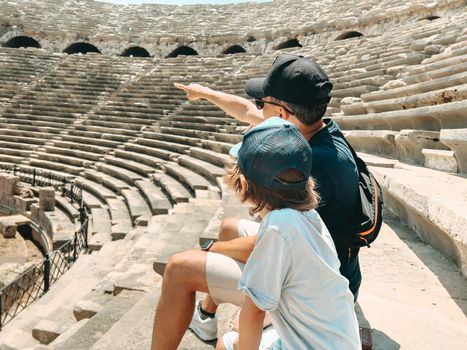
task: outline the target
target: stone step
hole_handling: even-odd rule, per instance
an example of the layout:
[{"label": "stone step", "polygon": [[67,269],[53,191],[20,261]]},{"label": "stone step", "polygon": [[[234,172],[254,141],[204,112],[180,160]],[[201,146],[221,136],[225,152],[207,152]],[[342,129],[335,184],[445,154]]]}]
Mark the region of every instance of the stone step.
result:
[{"label": "stone step", "polygon": [[462,128],[467,124],[466,117],[463,112],[467,107],[467,101],[463,100],[432,106],[427,106],[404,110],[386,112],[363,115],[341,116],[333,118],[342,129],[372,129],[393,130],[398,131],[404,129],[413,129],[437,131],[441,129]]},{"label": "stone step", "polygon": [[[178,154],[173,152],[174,151],[169,151],[165,149],[161,149],[155,148],[152,146],[148,146],[137,144],[128,143],[124,145],[125,149],[126,150],[132,152],[138,152],[141,154],[145,154],[156,158],[157,159],[170,160],[178,156]],[[138,143],[140,143],[141,139],[140,140],[139,138]]]},{"label": "stone step", "polygon": [[348,141],[357,152],[362,152],[392,158],[397,158],[395,138],[399,134],[398,132],[382,130],[352,130],[343,132]]},{"label": "stone step", "polygon": [[424,158],[424,162],[423,165],[427,168],[443,171],[451,173],[458,173],[458,165],[455,156],[455,152],[448,150],[426,149],[422,149],[422,153]]},{"label": "stone step", "polygon": [[[136,173],[144,177],[148,176],[155,171],[155,167],[148,166],[139,162],[136,155],[132,157],[132,154],[128,152],[122,152],[117,150],[113,153],[115,153],[116,157],[108,155],[104,158],[106,163],[115,167],[116,168],[121,168],[124,172],[126,168],[128,170],[132,173],[127,174],[124,178],[125,180],[128,179],[133,182],[133,177],[129,174]],[[129,160],[130,157],[135,160]],[[120,155],[125,157],[119,158]],[[122,175],[116,177],[124,177]],[[161,163],[156,163],[155,166]]]},{"label": "stone step", "polygon": [[124,197],[131,216],[132,222],[136,222],[138,220],[140,226],[147,226],[149,220],[152,214],[148,205],[144,199],[136,188],[129,189],[125,189],[121,191],[122,196]]},{"label": "stone step", "polygon": [[195,147],[191,147],[190,150],[190,156],[213,164],[219,167],[224,167],[231,159],[231,157],[225,154],[202,148]]},{"label": "stone step", "polygon": [[139,138],[138,138],[136,142],[141,145],[153,147],[177,153],[184,154],[189,150],[190,146],[182,144],[177,143],[158,140],[153,139]]},{"label": "stone step", "polygon": [[103,245],[111,241],[112,239],[111,232],[112,234],[112,224],[109,212],[106,208],[91,208],[92,221],[91,226],[91,236],[88,242],[89,249],[92,251],[100,250]]},{"label": "stone step", "polygon": [[414,95],[447,88],[467,83],[467,72],[462,72],[460,73],[441,78],[399,87],[391,89],[361,95],[361,97],[364,102],[378,101],[383,100]]},{"label": "stone step", "polygon": [[132,220],[130,214],[126,205],[122,199],[118,198],[108,198],[106,203],[108,204],[111,218],[112,222],[112,230],[111,235],[113,240],[123,239],[133,228]]},{"label": "stone step", "polygon": [[[141,174],[148,174],[154,172],[154,170],[159,169],[161,165],[166,161],[160,158],[148,155],[142,154],[138,152],[130,152],[118,149],[114,151],[115,156],[130,161],[129,164],[133,162],[140,165],[141,169]],[[132,169],[128,167],[130,170]]]},{"label": "stone step", "polygon": [[[73,181],[87,191],[95,195],[103,202],[105,202],[107,198],[114,198],[117,196],[116,193],[110,190],[101,184],[91,180],[86,179],[82,177],[78,177]],[[83,175],[91,176],[89,178],[101,181],[100,177],[96,178],[89,175],[92,174],[96,174],[90,170],[86,170]]]},{"label": "stone step", "polygon": [[[94,137],[82,136],[87,134],[84,133],[77,133],[71,130],[68,131],[74,134],[66,135],[61,135],[61,139],[58,141],[67,141],[73,143],[93,145],[100,147],[103,149],[108,149],[117,147],[121,143],[113,141]],[[75,134],[80,134],[76,136]]]},{"label": "stone step", "polygon": [[203,177],[192,171],[175,163],[171,162],[166,162],[163,167],[166,173],[172,177],[177,179],[191,189],[193,192],[198,189],[205,190],[211,186],[210,182]]},{"label": "stone step", "polygon": [[154,173],[153,178],[154,182],[165,192],[173,203],[188,202],[192,195],[187,188],[186,188],[179,182],[172,177],[166,174],[162,173]]},{"label": "stone step", "polygon": [[[427,81],[441,78],[464,72],[467,68],[467,54],[463,57],[458,57],[451,59],[443,61],[443,66],[438,63],[434,64],[424,64],[416,67],[404,73],[401,73],[401,77],[404,83],[408,84],[408,85]],[[434,69],[424,70],[430,66]],[[449,64],[445,67],[444,64]],[[423,67],[423,70],[418,69]]]},{"label": "stone step", "polygon": [[99,339],[106,332],[134,305],[138,302],[138,300],[146,293],[135,291],[123,291],[112,300],[107,303],[102,310],[93,317],[77,330],[77,332],[66,341],[62,343],[58,349],[63,350],[89,350]]},{"label": "stone step", "polygon": [[98,170],[110,176],[120,179],[124,181],[128,184],[133,186],[135,182],[144,178],[140,175],[132,171],[124,169],[123,168],[99,162],[99,163],[94,164],[97,166]]},{"label": "stone step", "polygon": [[145,180],[136,181],[135,185],[140,191],[149,205],[152,215],[167,214],[172,207],[172,206],[166,195],[165,195],[159,187],[155,186],[153,182],[148,179],[143,179]]},{"label": "stone step", "polygon": [[[119,193],[124,189],[130,188],[129,184],[112,176],[93,170],[87,169],[81,174],[88,179],[103,185],[104,186],[115,194]],[[105,198],[111,195],[109,192],[105,192]],[[98,189],[103,193],[101,188]]]},{"label": "stone step", "polygon": [[66,198],[56,193],[55,198],[55,200],[56,206],[66,214],[71,221],[76,221],[78,220],[80,216],[79,211],[79,205],[73,204]]},{"label": "stone step", "polygon": [[5,135],[1,135],[3,136],[0,136],[0,147],[2,147],[2,149],[12,149],[30,151],[34,150],[35,146],[27,143],[19,142],[14,142],[17,141],[21,141],[16,138],[18,137],[12,137],[13,142],[11,141],[4,141]]},{"label": "stone step", "polygon": [[57,170],[61,172],[69,174],[68,175],[68,176],[73,175],[77,175],[83,171],[84,169],[83,167],[79,167],[57,162],[43,160],[41,159],[32,159],[32,157],[29,161],[29,166],[40,168],[47,169],[47,171],[52,170]]},{"label": "stone step", "polygon": [[213,140],[202,140],[202,145],[203,149],[209,150],[215,153],[223,154],[227,155],[234,144],[228,142],[224,142]]},{"label": "stone step", "polygon": [[97,154],[77,149],[72,149],[60,147],[50,146],[45,146],[44,148],[47,153],[55,154],[59,154],[76,158],[83,158],[83,160],[98,161],[100,160],[102,156],[101,154]]},{"label": "stone step", "polygon": [[168,142],[178,143],[190,146],[194,146],[198,147],[201,145],[201,141],[198,136],[193,138],[193,133],[190,133],[191,136],[185,135],[187,132],[187,130],[179,129],[175,128],[161,127],[161,133],[151,132],[152,133],[146,132],[144,133],[144,137]]},{"label": "stone step", "polygon": [[220,167],[202,160],[192,157],[184,155],[185,156],[179,156],[177,160],[180,165],[187,168],[192,170],[197,173],[209,180],[213,183],[216,183],[218,177],[222,177],[225,173],[224,169]]},{"label": "stone step", "polygon": [[398,159],[403,162],[418,165],[423,165],[425,162],[425,157],[423,153],[423,149],[444,150],[448,150],[448,147],[443,144],[439,139],[439,132],[420,130],[402,129],[396,137],[395,140]]},{"label": "stone step", "polygon": [[457,163],[458,172],[463,173],[467,173],[467,152],[466,148],[467,144],[467,128],[463,128],[461,129],[445,129],[441,130],[440,137],[441,142],[446,145],[452,150],[454,151],[454,155]]},{"label": "stone step", "polygon": [[11,163],[16,164],[14,163],[18,164],[23,163],[21,162],[25,159],[24,157],[12,156],[13,155],[0,154],[0,162]]},{"label": "stone step", "polygon": [[74,156],[65,155],[59,154],[49,153],[38,151],[41,149],[37,149],[39,150],[35,152],[35,156],[39,159],[40,159],[52,162],[57,162],[63,164],[67,164],[78,167],[88,167],[92,165],[92,162],[85,159],[78,158]]},{"label": "stone step", "polygon": [[10,156],[27,158],[31,157],[33,153],[33,151],[29,150],[25,150],[14,148],[8,148],[0,147],[0,154]]},{"label": "stone step", "polygon": [[[383,168],[371,167],[371,170],[379,180],[384,192],[385,206],[393,212],[405,222],[425,241],[438,250],[449,259],[457,264],[465,277],[467,274],[466,245],[465,234],[461,234],[459,228],[467,226],[466,218],[463,208],[466,208],[467,194],[466,178],[464,178],[429,169],[399,163],[393,168]],[[431,219],[436,216],[436,221]]]},{"label": "stone step", "polygon": [[429,106],[448,102],[459,101],[467,99],[467,83],[459,86],[414,95],[406,97],[382,100],[365,103],[359,103],[347,105],[341,105],[341,109],[345,115],[372,113],[376,113],[421,107],[424,106]]}]

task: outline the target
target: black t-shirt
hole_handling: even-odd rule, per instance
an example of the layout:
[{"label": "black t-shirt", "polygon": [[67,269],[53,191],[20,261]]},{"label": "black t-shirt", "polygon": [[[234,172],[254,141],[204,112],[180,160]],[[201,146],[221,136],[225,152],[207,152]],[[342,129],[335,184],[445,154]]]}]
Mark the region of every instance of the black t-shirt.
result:
[{"label": "black t-shirt", "polygon": [[359,197],[359,189],[358,185],[359,177],[357,168],[352,154],[346,143],[340,130],[336,123],[329,119],[323,119],[327,126],[315,134],[309,142],[312,149],[312,159],[313,159],[311,176],[315,179],[316,185],[316,190],[320,196],[320,202],[317,210],[327,227],[334,241],[342,264],[342,254],[348,255],[348,248],[339,242],[343,229],[354,223],[358,213]]}]

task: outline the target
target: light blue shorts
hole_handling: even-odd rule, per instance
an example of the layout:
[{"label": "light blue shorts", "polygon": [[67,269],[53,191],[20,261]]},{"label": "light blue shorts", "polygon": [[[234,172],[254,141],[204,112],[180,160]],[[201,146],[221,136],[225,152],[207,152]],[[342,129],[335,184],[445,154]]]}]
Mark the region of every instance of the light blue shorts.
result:
[{"label": "light blue shorts", "polygon": [[[259,350],[279,350],[283,349],[280,338],[274,328],[271,326],[263,329],[262,337],[260,345]],[[225,334],[223,338],[224,345],[227,350],[234,350],[234,342],[238,337],[238,332],[232,331]]]}]

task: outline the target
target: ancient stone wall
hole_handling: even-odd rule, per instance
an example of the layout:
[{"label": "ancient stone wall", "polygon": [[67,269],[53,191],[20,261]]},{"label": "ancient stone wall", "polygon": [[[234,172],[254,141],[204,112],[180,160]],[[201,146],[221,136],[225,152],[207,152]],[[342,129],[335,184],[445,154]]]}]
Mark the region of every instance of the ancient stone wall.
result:
[{"label": "ancient stone wall", "polygon": [[93,44],[102,54],[119,55],[130,47],[141,46],[155,57],[165,57],[180,46],[187,46],[206,56],[219,55],[232,45],[239,45],[249,53],[261,54],[291,39],[303,40],[314,33],[333,32],[339,33],[349,30],[366,31],[365,35],[374,35],[390,28],[391,23],[408,20],[413,21],[432,15],[442,16],[452,9],[465,5],[465,0],[440,0],[430,3],[423,1],[400,2],[395,0],[382,2],[371,0],[334,2],[326,0],[316,1],[291,0],[260,3],[247,3],[215,6],[209,5],[180,6],[154,5],[122,6],[88,0],[71,0],[64,7],[61,0],[40,1],[16,0],[3,3],[0,19],[0,45],[6,45],[10,39],[20,35],[30,36],[39,42],[42,48],[52,52],[62,52],[73,43],[82,42]]}]

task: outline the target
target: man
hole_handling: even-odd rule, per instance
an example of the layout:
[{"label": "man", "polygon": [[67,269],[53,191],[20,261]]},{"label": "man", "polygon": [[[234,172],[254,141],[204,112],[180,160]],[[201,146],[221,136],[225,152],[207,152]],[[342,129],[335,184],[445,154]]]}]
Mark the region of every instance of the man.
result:
[{"label": "man", "polygon": [[[359,210],[358,173],[352,154],[345,142],[339,129],[332,120],[322,120],[330,98],[332,86],[326,74],[319,65],[312,61],[295,55],[283,54],[276,59],[266,77],[251,79],[246,84],[246,93],[255,99],[255,103],[241,97],[217,91],[195,84],[187,86],[179,84],[174,85],[185,91],[190,100],[205,99],[216,105],[238,120],[256,125],[268,118],[278,116],[296,125],[310,145],[313,153],[312,176],[317,184],[317,191],[321,199],[317,210],[328,228],[335,243],[340,263],[340,273],[349,280],[349,287],[356,301],[361,280],[357,249],[351,249],[340,242],[342,238],[341,232],[349,225],[353,224]],[[227,277],[222,277],[222,266],[208,259],[210,255],[201,251],[188,251],[174,256],[167,265],[161,297],[156,316],[153,337],[153,349],[175,349],[188,326],[202,339],[211,340],[217,338],[217,320],[215,314],[218,303],[227,302],[241,305],[243,296],[236,288],[238,281],[229,281],[242,270],[225,272]],[[255,244],[259,224],[246,220],[228,218],[223,221],[219,235],[220,240],[209,247],[209,252],[223,254],[239,262],[246,262]],[[198,302],[193,316],[196,291],[209,292],[203,302]]]}]

